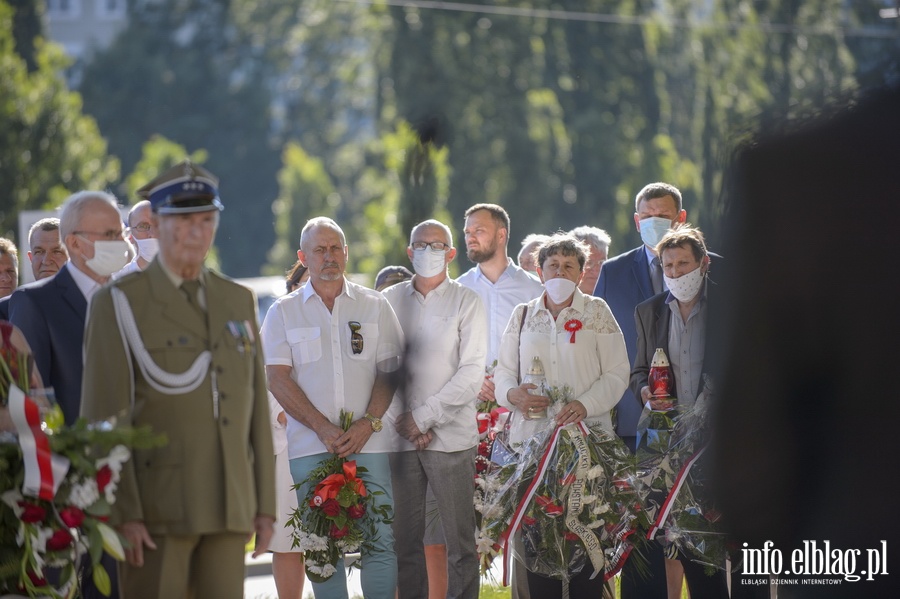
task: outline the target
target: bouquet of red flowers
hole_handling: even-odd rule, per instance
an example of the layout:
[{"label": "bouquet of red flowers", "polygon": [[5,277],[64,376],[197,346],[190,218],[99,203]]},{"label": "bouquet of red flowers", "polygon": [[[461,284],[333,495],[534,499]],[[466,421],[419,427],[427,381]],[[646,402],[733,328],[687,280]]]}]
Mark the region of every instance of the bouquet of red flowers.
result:
[{"label": "bouquet of red flowers", "polygon": [[[366,472],[365,468],[357,465],[355,461],[333,455],[321,462],[304,481],[293,487],[296,489],[308,484],[308,491],[288,522],[294,529],[294,546],[303,549],[305,556],[305,569],[310,581],[323,583],[335,573],[338,559],[346,553],[365,552],[372,548],[372,540],[376,537],[375,524],[381,521],[390,523],[391,514],[388,506],[375,504],[373,496],[383,494],[380,490],[369,494],[363,481],[358,475]],[[341,426],[346,432],[352,423],[352,413],[347,413],[342,410],[340,416]],[[360,567],[359,562],[354,562],[354,567]]]},{"label": "bouquet of red flowers", "polygon": [[[110,576],[99,562],[104,550],[117,559],[125,559],[119,534],[106,523],[114,503],[122,465],[130,456],[129,446],[149,447],[160,442],[146,429],[115,428],[112,422],[92,424],[79,420],[71,428],[64,425],[61,411],[36,393],[33,399],[26,393],[39,391],[40,378],[34,370],[30,351],[20,332],[7,322],[0,322],[0,414],[4,430],[0,434],[0,595],[10,592],[35,597],[69,598],[78,591],[77,562],[86,556],[93,564],[93,579],[97,588],[108,596],[111,590]],[[58,579],[51,583],[44,577],[47,566],[61,569]]]},{"label": "bouquet of red flowers", "polygon": [[[523,551],[514,556],[531,571],[552,578],[565,579],[586,568],[608,581],[621,567],[631,551],[633,532],[646,524],[638,494],[634,488],[634,468],[626,447],[616,436],[598,426],[582,423],[560,427],[549,417],[544,427],[515,448],[518,452],[517,458],[502,465],[494,463],[486,476],[485,497],[481,506],[482,522],[476,541],[484,571],[501,549],[508,555],[514,548],[512,537],[521,536]],[[554,405],[568,403],[572,389],[552,387],[548,393]]]}]

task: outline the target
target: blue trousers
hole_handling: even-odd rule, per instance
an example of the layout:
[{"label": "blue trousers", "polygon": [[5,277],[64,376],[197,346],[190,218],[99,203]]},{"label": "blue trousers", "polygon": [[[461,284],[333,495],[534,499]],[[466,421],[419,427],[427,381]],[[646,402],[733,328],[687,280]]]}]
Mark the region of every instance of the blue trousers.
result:
[{"label": "blue trousers", "polygon": [[[361,587],[365,597],[375,599],[394,599],[397,582],[397,561],[394,549],[394,537],[391,525],[380,522],[376,527],[376,537],[372,553],[361,553]],[[380,490],[385,494],[374,497],[377,505],[387,505],[393,508],[393,499],[390,467],[388,454],[369,453],[365,454],[353,454],[347,458],[356,461],[358,466],[364,467],[369,471],[360,475],[369,493]],[[314,594],[319,599],[349,599],[343,557],[336,564],[337,572],[324,583],[312,583]],[[293,480],[297,484],[306,479],[308,475],[329,454],[323,453],[290,460],[290,469]],[[309,490],[309,485],[303,485],[297,490],[298,502],[303,502]]]}]

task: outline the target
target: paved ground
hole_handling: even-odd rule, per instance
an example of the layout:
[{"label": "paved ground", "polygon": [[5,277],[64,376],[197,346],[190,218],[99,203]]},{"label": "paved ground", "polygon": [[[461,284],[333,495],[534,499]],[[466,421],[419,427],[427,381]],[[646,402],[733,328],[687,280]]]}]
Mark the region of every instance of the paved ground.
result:
[{"label": "paved ground", "polygon": [[[266,554],[257,559],[252,558],[251,554],[247,554],[245,562],[246,574],[244,588],[244,599],[277,599],[277,592],[271,572],[271,554]],[[359,574],[359,570],[353,570],[348,577],[348,588],[351,599],[355,597],[362,597]],[[307,582],[304,587],[303,594],[304,599],[313,597],[312,586]]]}]

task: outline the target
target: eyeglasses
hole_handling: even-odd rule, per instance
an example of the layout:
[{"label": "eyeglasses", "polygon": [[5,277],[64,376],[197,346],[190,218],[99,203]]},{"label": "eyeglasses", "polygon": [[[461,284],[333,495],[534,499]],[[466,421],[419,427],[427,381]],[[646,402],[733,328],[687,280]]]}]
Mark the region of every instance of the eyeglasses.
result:
[{"label": "eyeglasses", "polygon": [[148,233],[152,226],[148,223],[144,222],[137,225],[129,228],[133,231],[136,231],[140,233]]},{"label": "eyeglasses", "polygon": [[445,251],[450,249],[450,245],[442,242],[424,242],[419,241],[411,243],[412,250],[423,250],[427,248],[437,251]]},{"label": "eyeglasses", "polygon": [[86,231],[73,231],[73,234],[80,235],[92,235],[103,238],[110,241],[115,240],[121,240],[123,236],[123,232],[120,228],[119,230],[109,230],[104,232]]},{"label": "eyeglasses", "polygon": [[362,353],[364,346],[364,341],[363,337],[359,331],[361,330],[361,324],[356,321],[349,321],[348,323],[351,333],[351,347],[353,354],[358,354]]}]

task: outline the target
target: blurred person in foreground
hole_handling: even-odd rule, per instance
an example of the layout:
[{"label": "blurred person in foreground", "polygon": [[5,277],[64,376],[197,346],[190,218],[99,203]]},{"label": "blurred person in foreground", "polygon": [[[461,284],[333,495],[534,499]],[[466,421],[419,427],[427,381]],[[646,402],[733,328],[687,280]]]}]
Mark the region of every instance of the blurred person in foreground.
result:
[{"label": "blurred person in foreground", "polygon": [[[612,434],[610,411],[615,406],[627,384],[630,368],[622,333],[606,303],[600,299],[584,295],[577,287],[582,277],[588,251],[585,245],[569,235],[554,235],[540,247],[538,255],[538,273],[544,285],[544,292],[537,298],[515,308],[502,337],[499,362],[495,375],[496,394],[501,405],[516,411],[527,420],[530,413],[542,411],[551,405],[548,397],[528,393],[535,385],[519,382],[518,373],[527,372],[534,356],[539,357],[544,367],[548,384],[552,386],[570,385],[573,399],[555,416],[557,425],[575,424],[584,420],[598,424]],[[575,599],[603,597],[605,577],[599,576],[591,580],[591,568],[586,567],[569,579],[569,596]],[[535,599],[544,599],[563,596],[563,581],[527,571],[529,595]],[[574,320],[582,324],[574,336],[566,327],[567,323]],[[512,435],[510,443],[525,441]],[[540,420],[528,420],[539,426]]]},{"label": "blurred person in foreground", "polygon": [[611,241],[609,234],[604,230],[596,227],[586,226],[579,226],[568,233],[588,245],[589,251],[584,269],[584,275],[578,288],[586,295],[592,295],[604,263],[607,259]]},{"label": "blurred person in foreground", "polygon": [[[476,293],[448,277],[448,265],[456,256],[449,227],[435,220],[427,220],[413,227],[407,252],[415,272],[412,280],[392,286],[383,292],[397,314],[407,342],[406,383],[398,392],[387,415],[388,424],[396,429],[395,452],[391,454],[391,468],[394,488],[404,490],[395,496],[394,538],[398,561],[398,589],[400,599],[417,599],[428,597],[478,598],[479,591],[479,563],[473,536],[476,524],[473,506],[476,447],[478,440],[475,404],[471,399],[481,385],[486,344],[486,319],[481,301]],[[437,512],[443,533],[444,563],[426,569],[426,551],[424,540],[431,511]],[[432,581],[433,575],[443,573],[439,581]],[[434,582],[440,582],[437,594]]]},{"label": "blurred person in foreground", "polygon": [[[350,282],[344,275],[349,254],[343,231],[333,219],[318,217],[309,220],[301,231],[299,258],[309,269],[309,280],[299,291],[277,299],[265,317],[261,334],[266,354],[266,371],[270,390],[287,415],[287,433],[291,475],[297,485],[298,502],[304,500],[308,490],[307,477],[331,453],[351,460],[368,470],[360,475],[370,493],[381,490],[376,502],[393,508],[389,453],[392,447],[390,431],[383,431],[382,419],[390,404],[396,387],[392,374],[399,369],[403,350],[403,335],[394,312],[382,294]],[[380,519],[371,530],[372,551],[361,553],[361,583],[365,596],[392,598],[396,589],[397,565],[391,526]],[[337,562],[337,571],[323,582],[313,582],[314,593],[321,599],[347,599],[346,573],[342,555]],[[354,420],[346,432],[339,425],[341,411],[352,413]]]},{"label": "blurred person in foreground", "polygon": [[[779,598],[896,598],[900,582],[895,560],[900,542],[894,474],[897,469],[895,423],[900,422],[900,401],[894,385],[900,333],[896,275],[897,239],[890,224],[900,193],[897,165],[900,160],[900,89],[896,85],[864,94],[850,106],[776,136],[760,139],[737,154],[731,204],[723,239],[729,260],[721,307],[711,306],[714,329],[712,355],[718,360],[720,408],[715,414],[716,484],[724,520],[742,550],[762,550],[766,542],[784,558],[782,578],[799,578],[790,558],[799,550],[804,564],[818,571],[809,578],[834,580],[833,584],[778,586]],[[852,576],[823,576],[809,558],[814,549],[840,553],[840,570],[854,569]],[[853,251],[832,252],[824,232],[837,230]],[[873,561],[882,551],[895,557],[890,564]]]},{"label": "blurred person in foreground", "polygon": [[262,356],[257,339],[256,299],[251,291],[203,266],[219,224],[218,180],[207,170],[186,160],[159,175],[144,188],[151,202],[160,251],[145,271],[129,274],[100,289],[93,299],[86,333],[82,415],[93,421],[117,416],[134,426],[147,426],[169,439],[164,447],[135,451],[122,470],[118,501],[112,506],[112,520],[128,542],[125,560],[120,567],[123,598],[169,599],[175,597],[239,598],[243,596],[244,546],[255,531],[257,556],[265,551],[272,536],[275,510],[274,462]]}]

